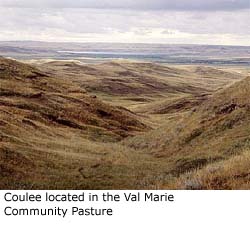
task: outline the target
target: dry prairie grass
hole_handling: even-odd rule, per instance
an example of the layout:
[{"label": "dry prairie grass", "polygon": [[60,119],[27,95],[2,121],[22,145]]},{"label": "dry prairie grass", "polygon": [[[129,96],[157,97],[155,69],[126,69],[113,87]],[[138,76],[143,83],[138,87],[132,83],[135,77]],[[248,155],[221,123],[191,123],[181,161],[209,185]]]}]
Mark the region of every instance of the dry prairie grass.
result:
[{"label": "dry prairie grass", "polygon": [[79,65],[79,63],[71,62],[54,61],[40,65],[37,65],[39,69],[43,70],[44,72],[56,74],[62,78],[71,79],[71,81],[80,85],[90,93],[97,95],[103,100],[111,104],[123,106],[133,111],[144,113],[153,112],[160,106],[161,110],[164,110],[164,104],[171,99],[176,99],[186,97],[194,97],[204,94],[209,94],[217,90],[233,83],[238,80],[242,79],[242,75],[236,72],[221,71],[211,67],[204,67],[168,66],[149,63],[144,63],[120,61],[115,61],[106,63],[87,65]]},{"label": "dry prairie grass", "polygon": [[[0,58],[0,188],[11,189],[145,189],[178,188],[226,189],[249,188],[244,187],[248,178],[248,168],[244,161],[249,162],[247,154],[240,155],[242,150],[250,147],[250,103],[249,99],[250,83],[249,78],[232,85],[243,76],[205,67],[169,67],[147,63],[124,63],[116,62],[87,66],[66,62],[43,64],[39,69],[21,63]],[[210,166],[215,169],[225,164],[229,166],[214,171],[214,176],[209,179],[205,176]],[[221,181],[216,182],[216,176],[221,176]],[[123,87],[117,90],[116,84]],[[225,90],[217,90],[223,86]],[[191,179],[186,180],[188,174]],[[201,187],[200,180],[204,183]],[[234,179],[228,179],[231,175]]]},{"label": "dry prairie grass", "polygon": [[197,170],[188,173],[175,180],[172,184],[167,185],[167,188],[180,189],[207,189],[212,190],[217,189],[221,190],[222,189],[250,189],[250,151],[246,149],[243,153],[236,156],[234,156],[227,160],[220,162],[211,164],[199,170]]}]

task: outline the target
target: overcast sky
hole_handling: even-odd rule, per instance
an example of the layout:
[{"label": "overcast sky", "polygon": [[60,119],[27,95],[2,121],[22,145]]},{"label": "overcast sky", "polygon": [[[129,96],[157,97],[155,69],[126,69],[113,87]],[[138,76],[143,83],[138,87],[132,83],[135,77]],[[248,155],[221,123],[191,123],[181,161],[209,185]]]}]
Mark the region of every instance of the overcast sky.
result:
[{"label": "overcast sky", "polygon": [[250,0],[138,0],[0,0],[0,40],[29,40],[52,41],[100,42],[130,42],[153,43],[190,44],[211,44],[234,45],[250,45]]}]

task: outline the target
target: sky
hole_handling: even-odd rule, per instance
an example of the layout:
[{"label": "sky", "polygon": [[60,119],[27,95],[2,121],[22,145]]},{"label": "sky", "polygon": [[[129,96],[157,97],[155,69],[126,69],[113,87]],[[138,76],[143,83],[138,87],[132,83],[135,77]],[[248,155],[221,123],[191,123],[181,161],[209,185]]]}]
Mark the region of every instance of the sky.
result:
[{"label": "sky", "polygon": [[0,41],[23,40],[70,42],[114,42],[184,44],[238,45],[250,45],[250,0],[142,0],[31,0],[0,0]]}]

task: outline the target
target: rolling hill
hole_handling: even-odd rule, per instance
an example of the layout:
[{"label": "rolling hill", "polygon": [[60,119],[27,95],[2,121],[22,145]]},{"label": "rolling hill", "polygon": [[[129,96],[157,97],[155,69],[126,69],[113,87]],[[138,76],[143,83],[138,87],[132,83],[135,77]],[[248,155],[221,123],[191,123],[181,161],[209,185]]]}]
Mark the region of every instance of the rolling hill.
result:
[{"label": "rolling hill", "polygon": [[[98,152],[91,157],[95,160],[107,153],[104,146],[106,142],[116,142],[120,139],[150,129],[140,121],[140,117],[126,109],[121,107],[115,107],[104,103],[96,97],[88,95],[86,91],[69,81],[42,72],[33,67],[12,60],[1,58],[0,65],[0,152],[1,188],[26,188],[28,179],[26,179],[38,176],[37,181],[43,178],[50,181],[49,177],[55,177],[55,172],[48,175],[43,173],[63,167],[62,163],[72,168],[71,161],[77,162],[83,156],[85,160],[84,164],[92,158],[83,154],[83,152]],[[104,153],[98,153],[99,146],[103,149]],[[57,158],[61,158],[61,165],[59,161]],[[59,171],[60,176],[64,171]]]},{"label": "rolling hill", "polygon": [[[144,135],[140,135],[136,137],[126,139],[124,144],[129,146],[139,151],[148,153],[172,162],[173,168],[169,173],[176,177],[207,166],[216,162],[225,162],[225,164],[232,162],[234,158],[238,159],[237,155],[248,150],[250,146],[250,101],[249,97],[250,87],[250,77],[249,77],[227,88],[216,93],[195,109],[178,120],[172,121],[172,124],[157,130],[151,131]],[[208,188],[223,188],[220,184],[219,173],[217,178],[218,184],[215,183]],[[225,185],[225,188],[231,188],[231,187]],[[246,167],[248,172],[250,168]],[[202,187],[199,188],[207,188],[206,186]],[[247,177],[250,176],[246,172]]]}]

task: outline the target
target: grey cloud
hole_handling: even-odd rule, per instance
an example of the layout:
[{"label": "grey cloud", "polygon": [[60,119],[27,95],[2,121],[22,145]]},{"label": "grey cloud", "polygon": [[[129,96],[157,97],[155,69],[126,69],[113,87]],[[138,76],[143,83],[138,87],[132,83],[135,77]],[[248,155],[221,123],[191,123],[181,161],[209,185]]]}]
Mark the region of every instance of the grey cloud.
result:
[{"label": "grey cloud", "polygon": [[164,34],[173,34],[172,30],[195,34],[216,34],[220,33],[225,34],[240,34],[238,35],[250,34],[250,29],[249,18],[250,12],[249,10],[233,12],[233,14],[229,12],[171,12],[167,11],[155,12],[142,12],[112,10],[104,11],[96,9],[91,10],[81,9],[9,9],[0,9],[0,31],[9,30],[15,31],[20,30],[43,31],[57,29],[65,31],[69,33],[85,33],[92,34],[90,33],[108,34],[114,32],[124,33],[133,31],[138,34],[145,34],[155,29],[162,29]]},{"label": "grey cloud", "polygon": [[[67,5],[65,0],[60,1],[60,5],[53,5],[54,0],[32,1],[38,4],[36,9],[29,1],[20,0],[18,1],[13,0],[8,3],[19,2],[19,7],[0,7],[0,40],[32,40],[55,41],[88,41],[95,42],[99,41],[106,42],[125,42],[176,43],[234,44],[244,45],[250,45],[250,10],[248,9],[234,11],[220,10],[222,11],[206,10],[166,10],[157,11],[151,10],[145,10],[99,9],[71,8]],[[8,2],[5,0],[0,0],[0,4]],[[156,1],[158,4],[163,1]],[[135,1],[138,4],[142,1]],[[181,0],[176,0],[177,4]],[[100,1],[91,1],[96,3]],[[210,0],[211,3],[216,1]],[[152,2],[146,0],[144,2]],[[116,1],[121,3],[123,1]],[[189,1],[194,3],[196,1]]]},{"label": "grey cloud", "polygon": [[250,0],[35,0],[1,0],[0,6],[4,7],[33,8],[86,8],[109,9],[123,9],[146,10],[181,10],[185,11],[196,10],[206,11],[215,10],[229,10],[250,9]]}]

